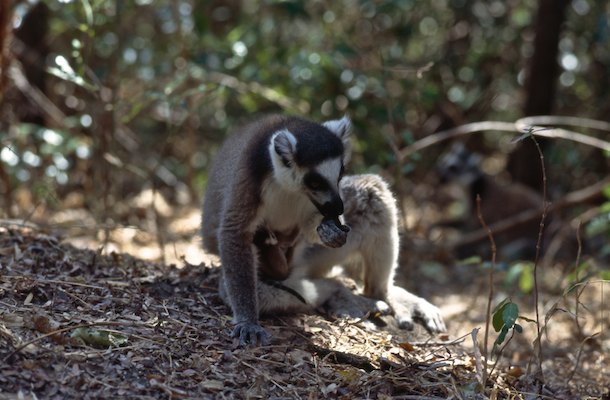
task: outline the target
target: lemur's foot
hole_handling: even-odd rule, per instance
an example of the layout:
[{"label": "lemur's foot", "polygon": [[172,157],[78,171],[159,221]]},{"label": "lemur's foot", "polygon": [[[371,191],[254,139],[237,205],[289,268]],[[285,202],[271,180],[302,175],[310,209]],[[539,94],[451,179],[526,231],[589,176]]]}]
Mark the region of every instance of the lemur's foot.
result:
[{"label": "lemur's foot", "polygon": [[342,288],[325,303],[324,307],[329,314],[335,317],[344,318],[360,319],[369,316],[374,316],[379,314],[386,315],[391,313],[391,307],[384,301],[357,295],[347,288]]},{"label": "lemur's foot", "polygon": [[444,322],[439,308],[430,303],[426,300],[411,293],[400,287],[394,286],[389,291],[388,300],[392,308],[399,327],[402,329],[413,330],[415,321],[419,323],[430,333],[446,332],[446,326]]}]

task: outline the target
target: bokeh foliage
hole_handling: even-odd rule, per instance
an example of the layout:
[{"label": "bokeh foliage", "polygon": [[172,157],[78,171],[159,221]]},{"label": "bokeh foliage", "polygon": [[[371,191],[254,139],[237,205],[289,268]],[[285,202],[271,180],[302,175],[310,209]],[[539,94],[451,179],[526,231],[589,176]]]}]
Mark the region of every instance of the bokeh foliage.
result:
[{"label": "bokeh foliage", "polygon": [[[228,129],[261,113],[282,112],[303,115],[319,120],[351,114],[356,126],[356,156],[352,170],[383,170],[393,177],[422,174],[432,165],[438,149],[398,165],[395,151],[437,130],[472,121],[491,119],[512,121],[522,116],[525,72],[533,50],[533,26],[538,4],[535,0],[516,1],[440,0],[425,2],[410,0],[343,0],[338,1],[210,0],[47,0],[42,2],[17,0],[13,7],[16,33],[11,51],[16,63],[9,79],[16,83],[19,73],[30,83],[24,88],[15,83],[3,94],[1,131],[4,192],[2,214],[20,215],[28,212],[18,200],[18,187],[34,188],[32,204],[77,193],[83,196],[77,203],[95,210],[103,197],[106,208],[149,184],[166,191],[172,200],[188,202],[200,198],[211,156]],[[610,69],[609,9],[607,3],[590,0],[572,0],[560,44],[560,81],[556,101],[557,113],[606,119],[610,112],[608,97]],[[21,40],[18,32],[46,25],[41,48],[31,49]],[[34,81],[28,59],[35,52],[42,53],[38,65],[43,73],[39,83]],[[584,157],[566,148],[556,156],[577,164]],[[34,100],[30,92],[39,90],[46,101]],[[490,134],[491,146],[500,139]]]}]

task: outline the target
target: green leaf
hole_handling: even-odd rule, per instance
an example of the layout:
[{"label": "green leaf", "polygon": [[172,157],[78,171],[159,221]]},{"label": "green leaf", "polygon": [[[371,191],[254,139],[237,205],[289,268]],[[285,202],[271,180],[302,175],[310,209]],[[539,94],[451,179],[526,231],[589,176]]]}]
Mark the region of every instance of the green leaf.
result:
[{"label": "green leaf", "polygon": [[493,314],[492,324],[496,332],[499,332],[501,328],[502,328],[504,324],[501,313],[498,312]]},{"label": "green leaf", "polygon": [[519,313],[518,307],[515,303],[509,302],[503,308],[502,317],[505,327],[509,328],[513,327],[518,317],[518,311]]},{"label": "green leaf", "polygon": [[461,265],[478,265],[482,263],[482,259],[480,256],[476,255],[460,260],[459,263]]},{"label": "green leaf", "polygon": [[504,321],[502,315],[506,300],[504,300],[501,304],[500,308],[496,307],[496,311],[495,309],[493,313],[492,324],[493,326],[495,331],[498,332],[501,330],[504,325]]},{"label": "green leaf", "polygon": [[530,263],[526,263],[520,275],[519,280],[519,286],[520,290],[524,293],[530,293],[534,287],[534,278],[533,267]]},{"label": "green leaf", "polygon": [[521,325],[517,324],[515,324],[514,327],[515,331],[516,331],[521,334],[522,332],[523,334],[523,327]]},{"label": "green leaf", "polygon": [[503,343],[509,330],[508,330],[507,326],[503,327],[495,342],[496,345],[499,345]]},{"label": "green leaf", "polygon": [[505,305],[505,304],[509,302],[510,300],[508,297],[501,302],[493,309],[492,314],[494,314],[502,309]]},{"label": "green leaf", "polygon": [[127,336],[110,331],[90,328],[81,327],[76,329],[72,332],[71,337],[93,347],[100,348],[118,347],[127,343],[128,339]]},{"label": "green leaf", "polygon": [[519,278],[523,270],[524,263],[522,262],[518,262],[510,266],[506,275],[505,280],[506,284],[512,286],[514,282],[516,282]]}]

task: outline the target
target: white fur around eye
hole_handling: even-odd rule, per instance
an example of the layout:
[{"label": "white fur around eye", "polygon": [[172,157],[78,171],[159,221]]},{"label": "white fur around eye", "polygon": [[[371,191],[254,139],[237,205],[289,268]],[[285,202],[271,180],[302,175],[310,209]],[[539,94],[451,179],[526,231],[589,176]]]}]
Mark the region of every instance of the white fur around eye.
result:
[{"label": "white fur around eye", "polygon": [[336,158],[327,160],[315,167],[316,172],[323,176],[330,184],[334,186],[338,184],[339,179],[341,171],[342,161],[340,158]]}]

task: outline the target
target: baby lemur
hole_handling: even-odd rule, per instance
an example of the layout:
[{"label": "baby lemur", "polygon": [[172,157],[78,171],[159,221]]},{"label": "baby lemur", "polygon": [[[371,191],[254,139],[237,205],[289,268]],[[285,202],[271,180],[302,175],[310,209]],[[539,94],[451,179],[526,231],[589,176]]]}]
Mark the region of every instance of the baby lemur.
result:
[{"label": "baby lemur", "polygon": [[[420,322],[430,332],[444,332],[446,328],[439,309],[424,299],[417,296],[394,284],[394,276],[398,265],[399,249],[398,214],[394,197],[387,184],[380,176],[371,174],[346,176],[339,182],[340,194],[344,202],[344,221],[351,229],[347,237],[347,242],[343,247],[331,248],[317,244],[311,244],[304,240],[298,241],[289,260],[290,268],[290,275],[282,284],[301,295],[310,308],[323,307],[336,316],[345,316],[356,318],[364,317],[367,312],[393,313],[401,329],[412,329],[414,320]],[[355,295],[338,281],[327,277],[335,265],[343,265],[346,274],[363,284],[363,297]],[[274,310],[274,296],[265,294],[260,299],[261,310]],[[293,302],[296,308],[303,308],[301,303]]]},{"label": "baby lemur", "polygon": [[[338,282],[324,277],[331,266],[354,253],[362,253],[364,260],[365,294],[380,300],[387,300],[393,308],[402,326],[409,327],[413,316],[421,317],[430,331],[445,330],[438,308],[392,284],[398,250],[395,201],[384,183],[369,176],[353,177],[341,181],[344,165],[349,158],[349,140],[351,122],[347,117],[319,124],[295,117],[271,116],[244,127],[223,144],[211,170],[203,208],[202,232],[204,248],[221,256],[222,270],[219,291],[221,296],[232,308],[235,326],[232,335],[239,338],[241,344],[257,342],[268,343],[269,336],[258,322],[258,313],[306,311],[325,303],[339,315],[354,315],[366,308],[386,308],[386,303],[355,296]],[[258,269],[276,274],[275,279],[289,277],[281,283],[292,290],[283,290],[258,279]],[[345,217],[350,217],[355,228],[351,231],[338,220],[344,212],[343,198],[348,199]],[[277,265],[259,265],[266,260],[279,260]]]}]

